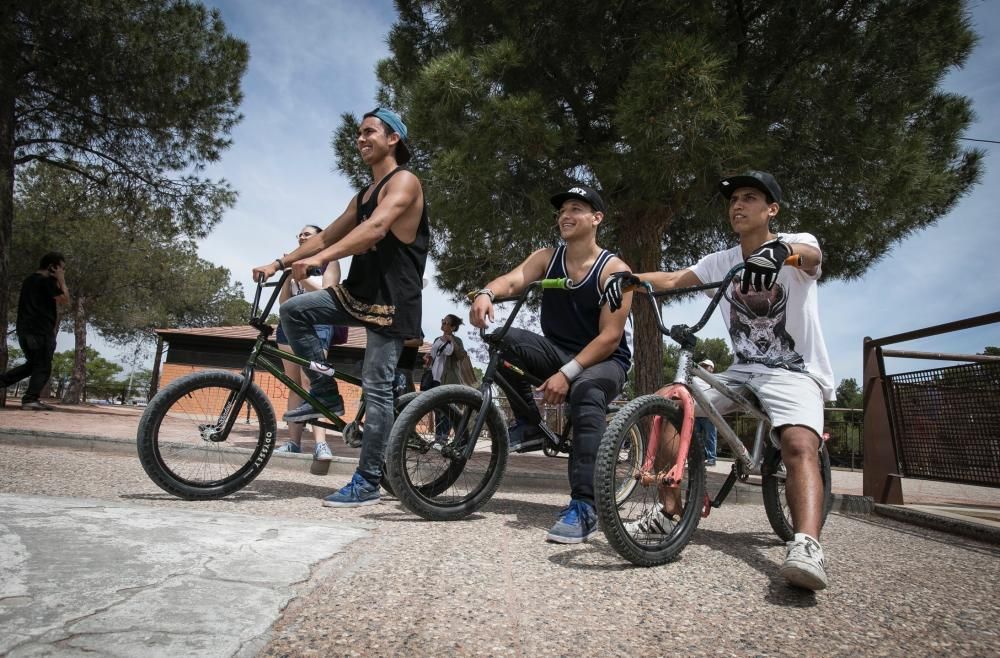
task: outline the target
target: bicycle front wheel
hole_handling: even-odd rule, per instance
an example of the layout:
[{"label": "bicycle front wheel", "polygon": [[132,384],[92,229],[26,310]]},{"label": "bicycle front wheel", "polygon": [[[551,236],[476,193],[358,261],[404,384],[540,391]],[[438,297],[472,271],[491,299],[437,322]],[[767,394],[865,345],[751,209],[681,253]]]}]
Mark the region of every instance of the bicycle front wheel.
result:
[{"label": "bicycle front wheel", "polygon": [[[781,457],[781,451],[769,444],[765,450],[762,472],[762,494],[765,510],[772,528],[783,541],[790,541],[794,539],[795,530],[786,496],[787,471]],[[825,523],[832,506],[832,479],[830,459],[826,445],[823,441],[819,453],[819,467],[823,485],[823,506],[821,528]]]},{"label": "bicycle front wheel", "polygon": [[[491,405],[479,436],[470,436],[484,399],[478,390],[460,385],[444,385],[420,394],[401,411],[391,431],[387,453],[387,469],[390,485],[403,505],[425,519],[437,521],[460,519],[477,510],[490,499],[498,487],[507,464],[507,435],[502,416],[495,405]],[[470,442],[473,447],[471,457],[465,461],[461,455]]]},{"label": "bicycle front wheel", "polygon": [[[631,426],[626,431],[627,435],[622,442],[621,449],[618,456],[617,470],[625,472],[638,473],[643,462],[645,451],[645,438],[640,432],[638,426]],[[619,486],[616,492],[615,497],[618,505],[624,503],[632,493],[637,483],[636,477],[622,477],[618,479]],[[613,420],[614,414],[608,414],[608,427]]]},{"label": "bicycle front wheel", "polygon": [[[641,482],[640,477],[641,460],[622,458],[631,448],[636,436],[645,437],[641,444],[644,448],[658,424],[660,434],[659,445],[665,461],[672,460],[662,449],[671,443],[681,422],[682,412],[673,402],[657,395],[647,395],[631,401],[616,414],[599,446],[595,474],[596,501],[600,524],[609,543],[622,557],[639,566],[655,566],[674,560],[687,544],[698,525],[704,503],[705,487],[704,453],[700,440],[693,435],[681,481],[675,489]],[[658,459],[654,468],[660,470],[670,468]],[[662,514],[665,504],[670,512],[669,516]],[[627,496],[622,499],[622,493],[628,491]]]},{"label": "bicycle front wheel", "polygon": [[[242,489],[256,478],[270,459],[276,440],[276,422],[274,410],[263,391],[254,383],[249,386],[244,400],[237,404],[238,394],[245,382],[244,376],[222,371],[203,371],[177,379],[164,388],[150,401],[140,421],[137,436],[137,446],[140,463],[152,481],[168,493],[187,500],[218,499]],[[236,419],[228,433],[224,429],[230,419]]]}]

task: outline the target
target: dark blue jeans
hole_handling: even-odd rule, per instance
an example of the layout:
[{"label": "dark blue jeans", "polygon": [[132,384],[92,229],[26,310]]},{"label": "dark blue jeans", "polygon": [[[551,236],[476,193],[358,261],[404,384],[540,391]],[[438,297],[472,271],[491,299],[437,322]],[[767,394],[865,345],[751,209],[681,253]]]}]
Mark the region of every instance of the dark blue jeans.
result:
[{"label": "dark blue jeans", "polygon": [[30,377],[27,388],[22,397],[22,404],[38,401],[41,391],[50,377],[54,352],[56,347],[56,340],[55,335],[18,334],[18,341],[26,362],[0,375],[0,384],[5,388],[14,384],[25,378]]},{"label": "dark blue jeans", "polygon": [[708,461],[715,461],[717,457],[717,429],[707,417],[695,417],[694,433],[700,435],[704,446],[705,458]]},{"label": "dark blue jeans", "polygon": [[[607,428],[606,417],[608,406],[622,392],[627,373],[620,364],[612,360],[607,360],[587,368],[572,382],[568,399],[573,432],[573,441],[568,470],[572,498],[594,504],[594,471],[597,448]],[[532,375],[544,380],[556,373],[565,364],[576,355],[561,348],[543,336],[524,330],[512,328],[505,339],[505,355]],[[533,417],[518,419],[524,422],[539,423],[540,416],[535,405],[531,385],[522,378],[506,370],[503,376],[513,384],[523,399],[535,413]]]},{"label": "dark blue jeans", "polygon": [[[402,351],[403,340],[378,333],[369,328],[366,334],[366,347],[362,370],[362,388],[366,401],[365,427],[358,471],[369,482],[379,485],[383,476],[382,468],[389,434],[394,420],[393,403],[393,388],[396,366]],[[324,361],[326,345],[318,338],[313,328],[317,324],[365,326],[340,308],[326,289],[294,296],[280,306],[281,323],[294,353],[303,358],[319,362]],[[310,392],[315,396],[320,397],[336,391],[336,381],[304,367],[311,384]]]}]

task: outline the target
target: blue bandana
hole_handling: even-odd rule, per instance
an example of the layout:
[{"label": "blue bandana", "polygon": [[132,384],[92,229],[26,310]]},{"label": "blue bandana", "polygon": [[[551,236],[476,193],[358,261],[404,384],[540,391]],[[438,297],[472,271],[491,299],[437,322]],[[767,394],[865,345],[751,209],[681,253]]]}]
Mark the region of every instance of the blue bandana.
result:
[{"label": "blue bandana", "polygon": [[401,139],[405,142],[408,134],[406,125],[398,114],[390,110],[383,108],[378,108],[367,114],[377,117],[389,126],[392,130],[400,135]]}]

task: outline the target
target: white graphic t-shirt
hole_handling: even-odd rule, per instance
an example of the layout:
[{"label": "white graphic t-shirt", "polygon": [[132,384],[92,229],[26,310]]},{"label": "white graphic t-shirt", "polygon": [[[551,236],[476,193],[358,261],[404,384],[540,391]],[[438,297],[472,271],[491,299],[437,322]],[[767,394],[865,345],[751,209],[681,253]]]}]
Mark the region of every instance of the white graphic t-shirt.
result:
[{"label": "white graphic t-shirt", "polygon": [[[740,277],[736,276],[718,307],[729,332],[736,359],[732,368],[744,372],[773,373],[775,368],[807,373],[821,386],[825,400],[835,400],[834,379],[819,320],[816,282],[822,272],[818,269],[811,275],[798,268],[785,265],[780,271],[773,289],[756,292],[750,287],[746,295],[740,294]],[[703,284],[721,280],[731,268],[743,261],[741,246],[713,253],[706,256],[690,269]],[[817,239],[809,233],[789,234],[779,233],[786,242],[809,245],[819,249]],[[705,293],[711,297],[716,290],[710,290]]]}]

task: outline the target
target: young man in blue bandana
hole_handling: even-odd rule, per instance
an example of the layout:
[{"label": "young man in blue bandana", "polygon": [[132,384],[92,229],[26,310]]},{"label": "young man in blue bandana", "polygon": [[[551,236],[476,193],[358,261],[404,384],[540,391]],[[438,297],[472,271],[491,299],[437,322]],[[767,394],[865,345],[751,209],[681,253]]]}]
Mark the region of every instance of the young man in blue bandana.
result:
[{"label": "young man in blue bandana", "polygon": [[[410,159],[406,127],[399,115],[382,107],[365,114],[358,130],[357,147],[364,162],[371,167],[373,183],[356,195],[337,219],[286,256],[252,270],[255,277],[268,277],[289,266],[298,280],[306,277],[307,270],[353,255],[348,277],[339,285],[295,297],[280,306],[281,323],[294,353],[315,363],[314,369],[307,369],[313,396],[334,409],[343,405],[332,379],[322,374],[325,350],[312,328],[317,324],[365,326],[367,343],[362,373],[362,387],[367,403],[365,428],[358,468],[349,484],[324,499],[325,507],[353,507],[378,503],[385,447],[393,421],[393,385],[395,370],[405,339],[420,335],[423,277],[429,240],[429,224],[420,180],[404,166]],[[300,422],[322,416],[308,402],[284,415],[287,421]]]}]

